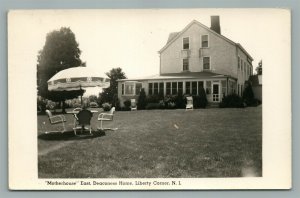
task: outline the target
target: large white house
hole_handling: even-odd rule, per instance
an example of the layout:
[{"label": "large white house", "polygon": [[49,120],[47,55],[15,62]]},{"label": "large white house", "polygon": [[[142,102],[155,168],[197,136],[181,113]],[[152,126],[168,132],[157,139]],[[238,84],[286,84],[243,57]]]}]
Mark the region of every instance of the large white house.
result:
[{"label": "large white house", "polygon": [[253,71],[252,63],[253,59],[249,53],[238,43],[232,41],[221,34],[220,21],[219,16],[211,16],[211,28],[208,27],[195,20],[189,23],[184,29],[179,32],[170,33],[166,44],[159,50],[160,58],[159,75],[146,78],[124,79],[118,81],[118,96],[121,106],[126,99],[138,98],[141,88],[144,88],[147,95],[159,94],[168,95],[176,95],[179,93],[184,94],[197,95],[202,87],[206,90],[207,98],[209,102],[216,103],[220,102],[223,95],[227,95],[232,93],[236,93],[241,96],[246,82]]}]

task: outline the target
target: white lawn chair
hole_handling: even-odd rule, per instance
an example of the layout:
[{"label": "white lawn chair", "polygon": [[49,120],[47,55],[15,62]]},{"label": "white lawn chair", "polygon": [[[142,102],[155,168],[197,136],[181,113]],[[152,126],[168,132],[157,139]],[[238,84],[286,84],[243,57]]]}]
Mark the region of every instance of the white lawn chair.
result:
[{"label": "white lawn chair", "polygon": [[51,125],[62,124],[62,129],[58,131],[46,131],[45,133],[61,132],[62,133],[66,131],[65,124],[64,124],[66,121],[66,119],[64,115],[57,115],[53,116],[50,110],[46,110],[46,114],[47,114]]},{"label": "white lawn chair", "polygon": [[136,99],[131,99],[131,111],[136,110],[137,110]]},{"label": "white lawn chair", "polygon": [[98,127],[98,130],[116,130],[119,128],[103,128],[103,121],[113,121],[114,114],[115,110],[115,107],[112,107],[110,111],[107,113],[100,113],[98,116],[98,121],[100,121],[100,127]]},{"label": "white lawn chair", "polygon": [[186,106],[186,110],[190,110],[188,109],[193,110],[193,97],[189,96],[190,97],[186,97],[187,102]]}]

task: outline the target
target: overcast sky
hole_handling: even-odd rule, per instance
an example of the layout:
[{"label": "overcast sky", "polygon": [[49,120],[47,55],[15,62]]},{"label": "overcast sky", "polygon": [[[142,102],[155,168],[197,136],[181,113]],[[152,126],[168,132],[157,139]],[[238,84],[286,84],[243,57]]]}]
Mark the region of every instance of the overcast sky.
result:
[{"label": "overcast sky", "polygon": [[262,59],[264,67],[271,67],[275,64],[283,64],[282,53],[289,41],[289,26],[286,15],[282,10],[268,9],[174,9],[165,10],[161,9],[145,9],[143,10],[58,10],[54,11],[48,10],[37,11],[15,12],[13,16],[9,18],[9,37],[13,38],[13,42],[9,43],[9,54],[16,58],[13,64],[19,64],[25,67],[35,66],[37,63],[37,57],[38,51],[42,49],[45,43],[46,34],[61,27],[70,27],[75,34],[79,47],[82,51],[81,59],[87,63],[87,67],[91,67],[104,73],[115,67],[121,67],[126,74],[128,78],[147,76],[158,74],[159,70],[159,56],[158,52],[166,43],[169,33],[180,31],[189,23],[194,19],[209,27],[210,27],[210,15],[220,15],[221,33],[228,38],[242,45],[254,59],[253,66],[256,67],[258,62]]}]

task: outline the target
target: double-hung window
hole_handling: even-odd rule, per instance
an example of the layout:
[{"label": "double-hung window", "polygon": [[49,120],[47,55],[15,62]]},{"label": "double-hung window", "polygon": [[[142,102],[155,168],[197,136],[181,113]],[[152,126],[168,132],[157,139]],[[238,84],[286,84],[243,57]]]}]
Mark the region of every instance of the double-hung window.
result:
[{"label": "double-hung window", "polygon": [[183,37],[183,49],[189,49],[189,37],[185,37],[184,39]]},{"label": "double-hung window", "polygon": [[203,69],[206,70],[210,70],[210,57],[203,57]]},{"label": "double-hung window", "polygon": [[183,71],[188,71],[189,69],[189,59],[185,58],[184,60],[183,58]]},{"label": "double-hung window", "polygon": [[208,48],[209,46],[208,35],[202,35],[201,38],[201,47],[204,48]]}]

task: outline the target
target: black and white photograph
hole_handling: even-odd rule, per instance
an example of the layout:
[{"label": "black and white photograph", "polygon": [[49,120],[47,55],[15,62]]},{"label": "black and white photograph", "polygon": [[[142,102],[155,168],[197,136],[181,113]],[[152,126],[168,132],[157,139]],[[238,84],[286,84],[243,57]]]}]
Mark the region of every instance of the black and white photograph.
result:
[{"label": "black and white photograph", "polygon": [[[9,111],[11,116],[20,114],[17,125],[12,125],[9,116],[10,189],[65,189],[104,190],[237,189],[290,188],[291,177],[290,136],[290,54],[290,10],[281,9],[101,9],[97,10],[12,10],[8,13]],[[26,156],[17,154],[23,149]],[[23,168],[17,166],[21,161]]]}]

